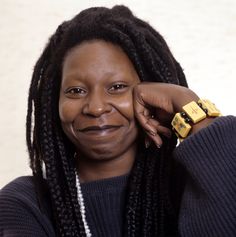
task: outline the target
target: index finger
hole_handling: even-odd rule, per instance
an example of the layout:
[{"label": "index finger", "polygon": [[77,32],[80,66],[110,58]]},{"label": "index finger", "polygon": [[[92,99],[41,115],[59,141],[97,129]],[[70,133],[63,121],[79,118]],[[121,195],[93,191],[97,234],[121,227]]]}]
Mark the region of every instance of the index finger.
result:
[{"label": "index finger", "polygon": [[152,125],[148,123],[150,118],[151,118],[150,112],[150,108],[148,108],[148,105],[145,105],[144,101],[143,101],[141,96],[139,96],[137,92],[134,91],[134,101],[133,101],[135,117],[136,117],[140,124],[144,129],[145,130],[153,135],[157,134],[156,133],[156,129]]}]

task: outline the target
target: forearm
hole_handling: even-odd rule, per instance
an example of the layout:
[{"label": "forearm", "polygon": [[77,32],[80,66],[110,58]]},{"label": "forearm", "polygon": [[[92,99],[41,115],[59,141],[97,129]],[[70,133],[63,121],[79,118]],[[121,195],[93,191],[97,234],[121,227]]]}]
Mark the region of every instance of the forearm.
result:
[{"label": "forearm", "polygon": [[236,229],[235,225],[236,215],[236,189],[235,185],[236,181],[236,121],[236,117],[223,117],[217,119],[208,127],[187,138],[174,152],[175,159],[183,165],[187,172],[187,181],[181,204],[179,219],[179,227],[181,236],[216,236],[227,237],[236,235]]}]

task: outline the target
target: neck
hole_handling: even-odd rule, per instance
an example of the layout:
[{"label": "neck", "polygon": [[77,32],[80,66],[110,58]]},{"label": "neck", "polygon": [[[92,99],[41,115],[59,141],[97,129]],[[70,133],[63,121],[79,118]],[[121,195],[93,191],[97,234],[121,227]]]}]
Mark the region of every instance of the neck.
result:
[{"label": "neck", "polygon": [[131,149],[131,150],[124,154],[123,154],[118,157],[116,157],[104,160],[97,160],[89,159],[84,156],[78,157],[77,164],[77,168],[80,180],[80,182],[89,182],[97,180],[109,178],[124,175],[130,172],[133,166],[136,154],[136,149]]}]

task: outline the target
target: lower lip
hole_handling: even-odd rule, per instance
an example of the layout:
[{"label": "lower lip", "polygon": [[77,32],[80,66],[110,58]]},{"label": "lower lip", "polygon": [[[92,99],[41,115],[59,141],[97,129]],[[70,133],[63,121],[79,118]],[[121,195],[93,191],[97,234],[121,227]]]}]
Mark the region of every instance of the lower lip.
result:
[{"label": "lower lip", "polygon": [[101,137],[101,138],[111,135],[119,129],[121,128],[119,127],[112,127],[110,128],[98,130],[93,130],[82,132],[84,135],[95,137],[97,138]]}]

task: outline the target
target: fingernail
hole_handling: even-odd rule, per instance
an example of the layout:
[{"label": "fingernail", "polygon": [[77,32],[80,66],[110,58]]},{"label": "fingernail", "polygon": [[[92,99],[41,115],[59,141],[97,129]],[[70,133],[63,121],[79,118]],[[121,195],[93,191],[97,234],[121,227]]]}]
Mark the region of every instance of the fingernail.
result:
[{"label": "fingernail", "polygon": [[159,150],[161,147],[161,145],[157,144],[156,145],[156,146]]},{"label": "fingernail", "polygon": [[145,148],[148,149],[150,145],[150,141],[145,139]]},{"label": "fingernail", "polygon": [[153,131],[149,130],[149,133],[153,136],[155,136],[157,134]]}]

